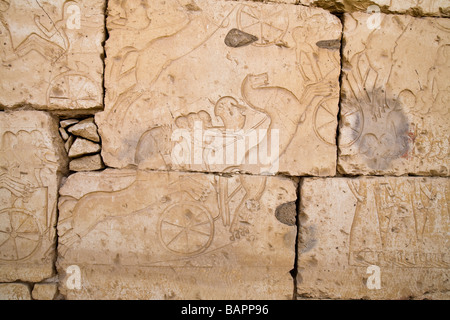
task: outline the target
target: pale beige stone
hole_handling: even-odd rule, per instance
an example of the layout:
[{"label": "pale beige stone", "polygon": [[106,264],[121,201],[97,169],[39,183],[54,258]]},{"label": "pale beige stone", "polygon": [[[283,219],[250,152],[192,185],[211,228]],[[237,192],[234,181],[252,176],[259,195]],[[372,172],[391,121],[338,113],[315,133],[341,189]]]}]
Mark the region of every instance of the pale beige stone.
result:
[{"label": "pale beige stone", "polygon": [[31,300],[30,290],[28,286],[25,284],[17,283],[14,283],[10,284],[0,284],[0,300]]},{"label": "pale beige stone", "polygon": [[362,13],[345,15],[345,38],[344,59],[338,165],[341,173],[356,175],[402,175],[407,174],[448,176],[450,172],[450,133],[449,128],[450,116],[448,104],[450,91],[449,83],[450,71],[450,20],[441,18],[415,18],[408,16],[382,15],[380,28],[372,30],[367,27],[373,23],[369,15]]},{"label": "pale beige stone", "polygon": [[58,128],[58,121],[44,112],[34,111],[17,111],[12,113],[0,112],[0,281],[9,282],[18,280],[33,282],[38,282],[53,275],[53,261],[55,257],[56,223],[57,216],[56,205],[60,178],[67,170],[67,161],[65,155],[63,142],[59,135]]},{"label": "pale beige stone", "polygon": [[[143,169],[153,169],[213,172],[222,172],[237,167],[242,171],[254,174],[287,172],[292,175],[308,174],[331,177],[336,172],[336,134],[339,93],[341,23],[339,19],[322,9],[282,4],[251,2],[191,0],[161,2],[148,0],[134,3],[109,2],[107,54],[105,76],[106,96],[105,112],[95,114],[102,141],[102,155],[108,167],[123,168],[133,166]],[[192,149],[190,162],[184,163],[174,160],[175,148],[188,140],[181,141],[175,136],[183,130],[191,135],[191,144],[204,142],[201,147]],[[232,148],[239,142],[247,140],[246,152],[225,151],[228,160],[208,161],[212,156],[220,158],[225,147],[212,137],[228,139],[223,143]],[[270,164],[265,167],[256,147],[265,152],[265,141],[279,141],[279,150],[274,152]],[[193,138],[196,121],[203,130],[204,135]],[[248,135],[259,130],[260,135],[252,141]],[[252,162],[252,156],[257,156],[256,164]]]},{"label": "pale beige stone", "polygon": [[67,153],[68,154],[71,147],[75,139],[76,138],[72,135],[70,135],[66,142],[64,146]]},{"label": "pale beige stone", "polygon": [[60,121],[60,125],[62,128],[66,128],[79,122],[79,120],[75,119],[68,119]]},{"label": "pale beige stone", "polygon": [[[383,178],[367,178],[305,179],[301,186],[301,197],[298,263],[297,291],[301,297],[341,299],[401,299],[431,297],[449,299],[450,254],[448,245],[450,238],[450,224],[448,212],[450,205],[450,180],[446,178]],[[369,266],[376,266],[380,268],[380,289],[368,289],[367,283],[373,273]]]},{"label": "pale beige stone", "polygon": [[100,136],[99,138],[97,127],[94,121],[94,118],[88,118],[70,127],[68,130],[71,134],[90,140],[96,142],[100,142]]},{"label": "pale beige stone", "polygon": [[[60,291],[68,299],[256,299],[292,299],[293,281],[290,271],[294,268],[296,227],[277,220],[277,210],[281,205],[296,202],[296,183],[288,178],[237,175],[228,177],[196,173],[154,172],[109,169],[100,173],[78,173],[70,176],[60,191],[58,234],[59,238],[57,267],[60,275]],[[79,274],[80,290],[72,286]],[[71,266],[78,266],[81,271],[77,274]],[[296,216],[295,207],[291,207],[291,215]]]},{"label": "pale beige stone", "polygon": [[450,17],[450,4],[448,0],[300,0],[301,4],[306,5],[310,5],[322,7],[332,11],[341,12],[365,11],[374,12],[374,10],[373,5],[378,7],[375,12],[396,13],[407,13],[416,16],[441,16]]},{"label": "pale beige stone", "polygon": [[77,138],[71,147],[68,155],[72,158],[81,156],[100,152],[101,148],[99,144],[93,142],[82,138]]},{"label": "pale beige stone", "polygon": [[79,172],[82,171],[94,171],[103,169],[105,167],[101,157],[99,154],[98,154],[90,156],[86,156],[79,158],[74,159],[70,161],[69,168],[71,171],[75,171]]},{"label": "pale beige stone", "polygon": [[56,297],[58,293],[57,284],[55,283],[38,283],[40,284],[35,284],[33,289],[32,291],[32,295],[33,299],[38,300],[54,300]]},{"label": "pale beige stone", "polygon": [[90,113],[101,108],[103,99],[102,86],[103,63],[101,56],[103,52],[102,42],[104,38],[104,11],[105,1],[100,0],[72,1],[58,0],[41,2],[37,1],[18,1],[2,0],[0,7],[0,73],[0,107],[11,108],[25,104],[40,109],[62,112],[67,111]]},{"label": "pale beige stone", "polygon": [[67,141],[69,138],[69,136],[65,129],[61,127],[60,129],[59,127],[59,130],[60,134],[64,141]]}]

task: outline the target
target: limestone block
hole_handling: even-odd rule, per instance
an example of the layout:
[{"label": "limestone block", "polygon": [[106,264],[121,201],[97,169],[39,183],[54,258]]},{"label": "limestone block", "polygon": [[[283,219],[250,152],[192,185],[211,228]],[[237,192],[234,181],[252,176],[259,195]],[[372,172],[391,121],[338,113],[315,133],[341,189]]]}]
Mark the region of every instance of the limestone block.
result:
[{"label": "limestone block", "polygon": [[90,140],[96,142],[100,142],[100,136],[99,138],[97,127],[94,121],[94,118],[88,118],[70,127],[68,130],[71,134]]},{"label": "limestone block", "polygon": [[[294,268],[296,228],[285,221],[277,219],[279,207],[296,201],[296,183],[288,178],[238,175],[226,177],[196,173],[153,172],[108,169],[102,172],[77,173],[70,176],[60,191],[58,232],[59,238],[57,267],[60,275],[60,292],[69,299],[292,299],[293,281],[290,271]],[[282,215],[286,221],[291,220],[285,209]],[[290,215],[295,216],[297,211],[293,206]]]},{"label": "limestone block", "polygon": [[38,109],[55,111],[56,112],[89,113],[102,107],[103,94],[102,86],[103,64],[101,56],[103,52],[102,42],[104,38],[104,11],[105,1],[99,0],[67,1],[63,0],[43,1],[20,1],[2,0],[0,4],[0,73],[0,108],[11,108],[23,105],[31,105]]},{"label": "limestone block", "polygon": [[342,299],[395,299],[422,298],[449,299],[450,254],[449,250],[450,230],[449,212],[450,202],[450,179],[442,178],[373,177],[369,178],[306,179],[302,182],[300,216],[298,274],[298,294],[302,297]]},{"label": "limestone block", "polygon": [[14,283],[10,284],[0,284],[0,300],[31,300],[30,290],[28,286],[25,284],[17,283]]},{"label": "limestone block", "polygon": [[441,18],[415,18],[408,16],[382,15],[379,29],[368,28],[374,24],[369,15],[362,13],[346,14],[344,36],[345,40],[344,59],[338,165],[341,173],[360,175],[402,175],[407,174],[448,176],[450,172],[450,130],[448,125],[450,118],[448,103],[450,95],[449,79],[450,75],[450,20]]},{"label": "limestone block", "polygon": [[72,171],[80,172],[81,171],[94,171],[103,169],[105,167],[101,157],[100,154],[90,156],[86,156],[79,158],[74,159],[70,161],[69,165],[69,169]]},{"label": "limestone block", "polygon": [[38,300],[54,300],[56,297],[58,292],[57,285],[56,283],[41,283],[39,284],[35,284],[33,289],[32,294],[33,299]]},{"label": "limestone block", "polygon": [[377,12],[394,13],[405,13],[417,16],[441,16],[450,17],[450,4],[448,0],[300,0],[301,4],[307,5],[318,6],[336,12],[342,12],[365,11],[370,10],[376,5],[380,11],[376,10]]},{"label": "limestone block", "polygon": [[58,121],[45,113],[37,111],[16,111],[12,113],[0,112],[0,281],[9,282],[18,280],[36,282],[49,277],[53,275],[53,261],[55,257],[56,222],[57,216],[56,210],[59,182],[61,177],[67,170],[67,161],[65,157],[64,145],[58,131]]},{"label": "limestone block", "polygon": [[71,147],[68,155],[72,158],[81,156],[100,152],[101,148],[99,144],[93,142],[86,139],[81,138],[77,138]]},{"label": "limestone block", "polygon": [[339,93],[341,23],[339,19],[322,9],[274,3],[196,0],[170,1],[146,1],[122,4],[110,0],[107,24],[110,37],[105,45],[107,53],[105,79],[106,92],[105,111],[95,115],[102,141],[102,155],[108,167],[121,168],[133,166],[143,169],[224,172],[237,168],[242,172],[257,174],[286,172],[292,175],[311,174],[322,176],[336,175],[336,135]]}]

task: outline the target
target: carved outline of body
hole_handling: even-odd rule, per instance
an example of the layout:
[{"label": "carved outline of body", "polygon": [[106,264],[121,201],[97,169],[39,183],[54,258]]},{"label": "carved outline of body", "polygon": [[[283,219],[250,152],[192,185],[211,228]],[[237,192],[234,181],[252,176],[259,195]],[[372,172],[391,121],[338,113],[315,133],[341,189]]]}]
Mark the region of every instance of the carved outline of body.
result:
[{"label": "carved outline of body", "polygon": [[[135,51],[129,47],[130,53],[137,52],[138,54],[136,65],[133,69],[136,81],[136,83],[118,96],[111,110],[108,114],[108,120],[113,116],[117,117],[113,123],[117,125],[122,124],[132,104],[138,100],[145,92],[149,90],[159,78],[162,73],[174,62],[184,57],[197,49],[205,43],[222,27],[224,23],[235,10],[236,5],[225,17],[219,26],[211,28],[214,24],[205,15],[200,15],[195,18],[190,19],[188,23],[180,30],[172,34],[154,39],[151,41],[142,49]],[[198,42],[191,44],[192,40],[191,33],[204,35],[198,38]],[[119,67],[111,71],[112,76],[117,76],[116,82],[118,80],[121,68]],[[166,42],[171,42],[166,52],[160,51]],[[155,68],[155,62],[158,56],[162,61],[158,61],[159,68]],[[150,77],[149,73],[155,73]],[[127,106],[123,106],[126,102]]]}]

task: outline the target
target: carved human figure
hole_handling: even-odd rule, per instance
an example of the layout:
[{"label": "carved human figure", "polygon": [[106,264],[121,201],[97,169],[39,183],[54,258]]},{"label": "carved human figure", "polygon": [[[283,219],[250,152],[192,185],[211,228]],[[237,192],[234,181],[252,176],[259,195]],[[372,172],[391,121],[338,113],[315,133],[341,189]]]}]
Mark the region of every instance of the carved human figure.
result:
[{"label": "carved human figure", "polygon": [[[67,25],[67,8],[76,3],[72,1],[68,1],[63,4],[61,19],[51,23],[51,27],[48,29],[41,21],[39,15],[35,15],[34,22],[41,34],[41,35],[34,32],[30,34],[18,45],[14,48],[11,43],[8,50],[9,52],[8,56],[4,58],[4,61],[11,61],[25,56],[34,51],[40,54],[44,58],[54,63],[63,56],[69,50],[70,46],[69,38],[67,35],[68,30]],[[3,4],[0,8],[1,11],[6,11],[9,7],[9,2],[2,0]],[[0,16],[3,26],[5,23],[4,18]]]},{"label": "carved human figure", "polygon": [[377,209],[375,205],[374,193],[371,191],[373,184],[364,180],[360,180],[356,181],[349,181],[348,184],[350,190],[357,200],[354,216],[350,232],[350,241],[349,246],[350,250],[349,255],[349,265],[365,266],[378,263],[378,253],[382,248],[382,244],[379,232],[379,219]]},{"label": "carved human figure", "polygon": [[[130,106],[142,96],[146,91],[150,90],[153,85],[163,71],[175,61],[186,55],[196,49],[211,37],[218,30],[226,25],[228,17],[233,10],[226,15],[225,19],[218,21],[204,12],[193,0],[178,0],[180,6],[187,10],[188,22],[181,28],[172,33],[162,37],[157,38],[146,43],[144,47],[138,50],[128,49],[137,52],[138,56],[134,70],[136,80],[136,84],[124,92],[120,93],[114,89],[114,83],[120,79],[111,79],[112,83],[111,86],[113,90],[110,94],[111,99],[115,101],[114,106],[107,116],[114,117],[115,121],[123,121]],[[112,71],[111,75],[117,75],[121,73],[117,71]],[[115,68],[120,71],[121,67],[119,62]]]}]

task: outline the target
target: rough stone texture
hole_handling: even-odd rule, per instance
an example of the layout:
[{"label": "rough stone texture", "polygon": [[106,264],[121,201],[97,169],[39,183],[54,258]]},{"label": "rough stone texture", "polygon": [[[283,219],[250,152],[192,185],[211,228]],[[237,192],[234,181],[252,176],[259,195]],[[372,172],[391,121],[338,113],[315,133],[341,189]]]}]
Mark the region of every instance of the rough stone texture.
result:
[{"label": "rough stone texture", "polygon": [[[298,294],[302,297],[344,299],[391,299],[424,298],[428,297],[450,299],[450,253],[448,249],[450,225],[448,212],[450,204],[450,180],[445,178],[392,178],[368,178],[306,179],[302,182],[301,195],[298,272]],[[370,290],[366,285],[371,274],[367,274],[367,268],[372,265],[378,266],[380,270],[381,289]]]},{"label": "rough stone texture", "polygon": [[448,80],[450,76],[450,20],[441,18],[415,18],[408,16],[382,15],[381,27],[370,31],[370,16],[363,13],[354,13],[345,15],[344,46],[344,60],[339,148],[339,172],[354,175],[402,175],[407,174],[448,176],[450,172],[450,149],[449,128],[450,116],[448,104],[450,91]]},{"label": "rough stone texture", "polygon": [[68,130],[71,134],[90,140],[96,142],[100,142],[100,136],[99,138],[97,127],[94,121],[94,118],[88,118],[70,127]]},{"label": "rough stone texture", "polygon": [[98,153],[95,155],[89,156],[85,156],[80,158],[74,159],[70,161],[69,166],[70,171],[74,171],[78,172],[83,171],[94,171],[104,169],[105,167],[101,157]]},{"label": "rough stone texture", "polygon": [[[208,1],[204,0],[184,1],[145,1],[121,5],[118,1],[109,1],[107,54],[105,78],[106,94],[105,112],[95,114],[102,141],[102,156],[109,167],[121,168],[136,166],[142,169],[187,170],[207,172],[223,172],[238,167],[241,171],[255,174],[284,172],[294,175],[307,174],[332,177],[336,170],[336,134],[339,93],[340,56],[339,47],[342,28],[338,18],[321,9],[270,3]],[[257,155],[257,146],[264,151],[268,141],[276,141],[276,129],[279,135],[279,153],[275,151],[268,166],[262,165],[264,160],[258,157],[256,166],[251,159]],[[229,160],[212,163],[211,157],[220,157],[226,146],[246,140],[247,144],[246,152],[239,152],[234,158],[230,151],[224,151]],[[173,157],[177,145],[201,145],[203,139],[203,145],[192,149],[190,163],[182,163]],[[191,135],[191,141],[175,136],[183,130]],[[196,122],[205,135],[194,136]],[[256,139],[248,138],[256,129],[259,135]],[[224,143],[218,142],[218,137],[225,137]],[[236,43],[236,48],[226,45]],[[248,35],[234,31],[238,29]],[[252,36],[259,39],[252,42]]]},{"label": "rough stone texture", "polygon": [[0,300],[31,300],[30,290],[28,286],[25,284],[17,283],[13,283],[15,284],[0,284]]},{"label": "rough stone texture", "polygon": [[405,13],[417,16],[441,16],[450,17],[450,5],[448,0],[299,0],[302,4],[322,7],[335,12],[340,12],[367,11],[370,7],[375,5],[379,7],[382,12],[389,13]]},{"label": "rough stone texture", "polygon": [[0,80],[0,106],[7,108],[23,105],[31,105],[39,109],[58,111],[88,112],[101,108],[103,96],[101,83],[102,83],[103,66],[101,55],[103,53],[102,42],[104,38],[104,1],[93,0],[73,1],[56,0],[41,3],[37,1],[2,1],[0,8],[0,20],[1,36],[0,57],[1,62],[0,69],[2,76]]},{"label": "rough stone texture", "polygon": [[[229,177],[193,173],[189,174],[110,169],[100,173],[80,173],[70,176],[60,191],[58,232],[59,236],[59,255],[57,265],[60,276],[60,291],[69,299],[94,299],[98,298],[125,299],[292,299],[293,283],[290,273],[294,266],[296,227],[287,225],[277,220],[275,213],[277,207],[284,203],[295,202],[297,184],[286,178],[238,175]],[[72,265],[79,266],[81,273],[81,290],[70,290],[65,286],[70,277],[65,276],[67,268]]]},{"label": "rough stone texture", "polygon": [[91,141],[81,138],[77,138],[71,147],[68,155],[72,158],[90,154],[97,153],[101,151],[101,149],[100,145]]},{"label": "rough stone texture", "polygon": [[45,278],[52,276],[55,256],[56,224],[57,215],[56,210],[58,191],[60,178],[66,171],[67,162],[62,141],[58,131],[58,121],[44,112],[34,111],[18,111],[11,113],[0,112],[0,281],[9,282],[17,280],[28,281],[40,281]]},{"label": "rough stone texture", "polygon": [[42,283],[40,284],[35,284],[33,289],[32,294],[33,299],[38,300],[54,300],[57,296],[58,292],[57,285],[56,283]]}]

